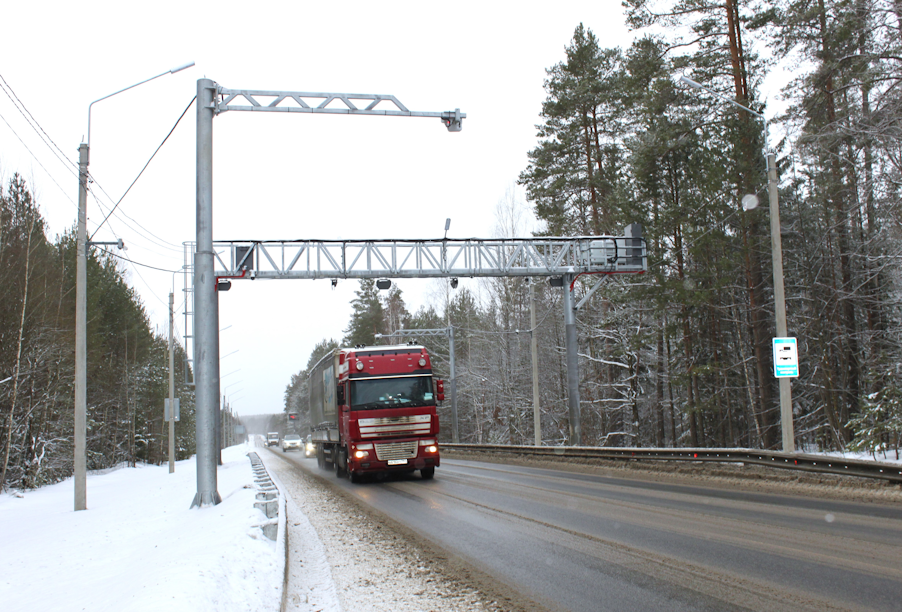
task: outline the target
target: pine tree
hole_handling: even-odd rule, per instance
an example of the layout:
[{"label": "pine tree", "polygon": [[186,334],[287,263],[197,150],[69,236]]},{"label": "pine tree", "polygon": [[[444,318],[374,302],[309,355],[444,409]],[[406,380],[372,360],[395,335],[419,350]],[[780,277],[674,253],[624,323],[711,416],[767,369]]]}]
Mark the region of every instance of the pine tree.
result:
[{"label": "pine tree", "polygon": [[400,289],[395,285],[393,285],[383,300],[383,311],[384,315],[383,328],[389,333],[402,329],[407,327],[410,319],[410,315],[407,309]]},{"label": "pine tree", "polygon": [[542,107],[543,124],[537,126],[540,144],[529,153],[530,164],[520,175],[519,182],[526,187],[529,200],[535,203],[537,217],[546,222],[549,235],[599,235],[612,232],[615,220],[614,189],[620,160],[617,146],[612,144],[620,133],[617,82],[609,76],[618,70],[621,60],[619,49],[601,49],[593,32],[580,24],[576,29],[571,43],[566,49],[567,59],[548,70],[545,88],[548,96]]},{"label": "pine tree", "polygon": [[375,334],[385,334],[385,313],[374,279],[365,279],[360,281],[360,288],[355,292],[357,297],[351,302],[352,310],[351,318],[343,340],[344,346],[353,346],[362,345],[367,346],[376,344]]}]

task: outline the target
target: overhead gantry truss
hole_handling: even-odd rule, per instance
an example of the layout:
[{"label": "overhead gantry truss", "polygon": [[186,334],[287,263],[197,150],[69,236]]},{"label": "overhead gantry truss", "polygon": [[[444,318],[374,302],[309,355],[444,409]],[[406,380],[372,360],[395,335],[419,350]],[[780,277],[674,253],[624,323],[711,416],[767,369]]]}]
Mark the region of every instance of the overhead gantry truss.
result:
[{"label": "overhead gantry truss", "polygon": [[[411,111],[393,95],[272,91],[266,90],[232,89],[218,87],[213,109],[217,115],[227,111],[250,111],[337,114],[350,115],[369,115],[440,118],[449,131],[457,132],[462,130],[462,120],[467,116],[458,109],[454,111],[434,112]],[[383,108],[377,108],[381,103]]]},{"label": "overhead gantry truss", "polygon": [[646,244],[644,238],[600,236],[565,238],[396,240],[351,240],[213,241],[218,278],[274,279],[331,279],[555,276],[589,274],[641,273],[647,270]]}]

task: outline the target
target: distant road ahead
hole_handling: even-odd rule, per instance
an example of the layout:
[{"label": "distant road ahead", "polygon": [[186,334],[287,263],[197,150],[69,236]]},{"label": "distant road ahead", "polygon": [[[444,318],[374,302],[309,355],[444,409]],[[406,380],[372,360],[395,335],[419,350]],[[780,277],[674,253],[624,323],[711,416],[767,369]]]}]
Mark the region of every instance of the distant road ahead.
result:
[{"label": "distant road ahead", "polygon": [[[902,610],[902,507],[844,502],[634,480],[561,471],[443,458],[434,480],[425,482],[417,475],[355,485],[331,476],[331,483],[549,609],[581,611],[621,610]],[[314,461],[300,459],[291,462],[309,471],[319,472]]]}]

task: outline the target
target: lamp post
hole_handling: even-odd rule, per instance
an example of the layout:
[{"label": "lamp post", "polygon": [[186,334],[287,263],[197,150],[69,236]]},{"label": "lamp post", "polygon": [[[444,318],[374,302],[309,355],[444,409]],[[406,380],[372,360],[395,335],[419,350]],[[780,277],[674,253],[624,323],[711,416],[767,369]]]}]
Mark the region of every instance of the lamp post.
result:
[{"label": "lamp post", "polygon": [[[787,330],[782,251],[776,166],[775,155],[772,151],[766,150],[770,221],[774,286],[776,330],[777,337],[787,337]],[[781,412],[782,448],[784,452],[790,453],[794,452],[794,428],[792,416],[791,384],[789,377],[778,378]],[[767,118],[734,100],[721,95],[684,75],[679,78],[681,82],[693,88],[703,90],[723,101],[728,102],[748,112],[764,122],[765,134],[765,147],[767,148],[768,125]]]},{"label": "lamp post", "polygon": [[79,145],[79,187],[76,252],[76,311],[74,424],[74,507],[76,511],[86,509],[86,336],[86,252],[87,244],[86,213],[91,117],[91,111],[93,104],[165,75],[174,73],[193,66],[194,62],[182,65],[93,101],[89,104],[87,141]]}]

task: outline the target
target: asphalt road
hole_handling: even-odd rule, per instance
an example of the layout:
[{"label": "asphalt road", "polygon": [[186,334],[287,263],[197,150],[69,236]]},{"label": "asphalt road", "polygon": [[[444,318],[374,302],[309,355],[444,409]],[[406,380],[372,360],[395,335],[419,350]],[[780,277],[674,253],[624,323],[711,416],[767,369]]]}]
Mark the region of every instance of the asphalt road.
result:
[{"label": "asphalt road", "polygon": [[[902,507],[745,492],[706,486],[686,486],[529,467],[444,459],[433,480],[420,480],[418,473],[355,485],[332,475],[326,477],[336,487],[536,603],[539,608],[580,611],[623,610],[902,610]],[[310,472],[319,472],[313,459],[292,462]]]}]

